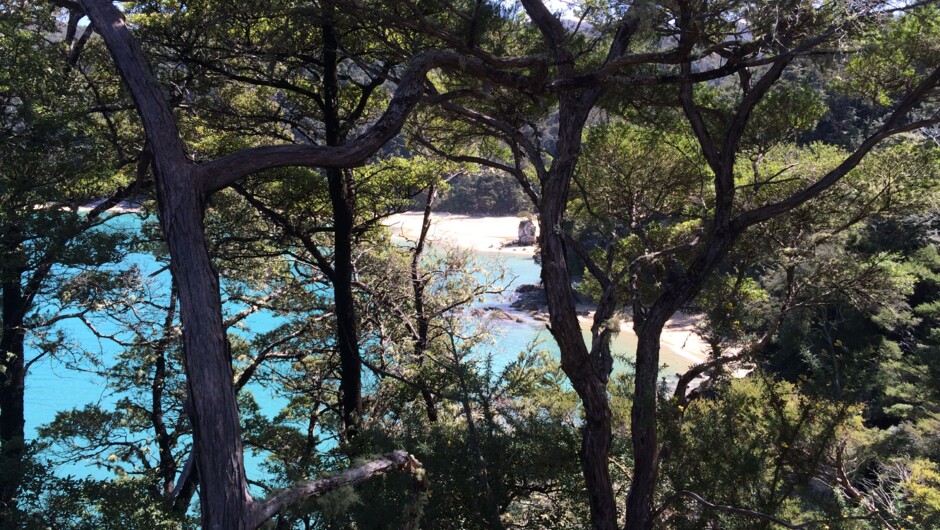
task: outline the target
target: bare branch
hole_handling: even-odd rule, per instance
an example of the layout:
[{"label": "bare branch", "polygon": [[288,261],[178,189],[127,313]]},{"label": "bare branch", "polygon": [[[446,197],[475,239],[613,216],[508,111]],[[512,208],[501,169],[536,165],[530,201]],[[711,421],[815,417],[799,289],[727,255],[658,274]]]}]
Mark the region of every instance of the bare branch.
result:
[{"label": "bare branch", "polygon": [[422,464],[404,450],[395,451],[361,466],[349,469],[335,476],[296,485],[269,498],[262,503],[256,505],[252,517],[251,528],[256,528],[285,508],[305,500],[318,497],[346,486],[352,486],[360,484],[380,475],[395,471],[402,471],[413,473],[422,468]]}]

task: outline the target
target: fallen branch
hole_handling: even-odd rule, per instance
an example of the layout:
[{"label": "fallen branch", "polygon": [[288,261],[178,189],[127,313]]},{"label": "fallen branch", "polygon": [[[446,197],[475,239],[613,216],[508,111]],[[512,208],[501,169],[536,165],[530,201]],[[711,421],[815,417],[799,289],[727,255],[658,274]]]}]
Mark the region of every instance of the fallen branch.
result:
[{"label": "fallen branch", "polygon": [[310,482],[298,484],[271,497],[255,507],[250,528],[257,528],[285,508],[305,500],[318,497],[346,486],[353,486],[367,481],[375,477],[389,472],[402,471],[415,475],[419,480],[421,475],[419,471],[423,469],[421,463],[404,451],[398,450],[358,467],[352,468],[330,477]]}]

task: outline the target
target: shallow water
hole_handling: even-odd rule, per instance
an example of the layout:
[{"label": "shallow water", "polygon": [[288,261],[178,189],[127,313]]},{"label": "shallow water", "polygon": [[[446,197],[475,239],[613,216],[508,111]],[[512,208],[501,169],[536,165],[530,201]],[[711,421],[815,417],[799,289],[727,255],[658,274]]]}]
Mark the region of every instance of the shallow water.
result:
[{"label": "shallow water", "polygon": [[[508,355],[508,359],[514,359],[516,354],[533,341],[540,340],[540,348],[548,350],[558,356],[559,350],[544,322],[534,319],[528,313],[513,309],[510,305],[512,292],[519,286],[525,284],[536,284],[540,282],[540,267],[530,256],[512,253],[488,253],[485,259],[493,259],[503,264],[515,279],[509,285],[507,295],[486,301],[491,305],[496,305],[514,317],[521,319],[522,323],[504,320],[496,321],[495,330],[501,333],[497,358]],[[695,363],[663,344],[660,353],[660,361],[664,368],[661,375],[667,376],[684,371]],[[632,332],[623,331],[612,338],[612,352],[632,359],[635,355],[637,339]],[[582,319],[581,324],[586,343],[590,343],[590,323]],[[615,364],[615,370],[622,367]]]}]

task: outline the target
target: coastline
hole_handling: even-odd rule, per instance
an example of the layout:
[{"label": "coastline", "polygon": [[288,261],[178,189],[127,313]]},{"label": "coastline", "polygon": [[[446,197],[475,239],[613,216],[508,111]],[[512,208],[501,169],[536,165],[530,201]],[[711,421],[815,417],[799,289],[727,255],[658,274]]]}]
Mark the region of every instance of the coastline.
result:
[{"label": "coastline", "polygon": [[[435,244],[460,247],[474,252],[525,255],[533,255],[536,250],[535,246],[506,246],[518,240],[518,223],[524,218],[511,216],[476,216],[434,213],[427,240]],[[664,327],[661,338],[661,345],[690,362],[689,367],[708,360],[709,345],[694,330],[699,319],[692,315],[677,313]],[[421,212],[406,212],[391,216],[383,221],[393,235],[413,241],[419,236],[423,217]],[[590,329],[592,313],[586,306],[579,319],[583,329]],[[620,322],[621,331],[634,336],[632,320],[626,319]]]},{"label": "coastline", "polygon": [[[519,223],[525,218],[512,216],[474,216],[457,214],[433,213],[427,239],[431,243],[458,247],[477,252],[503,253],[533,255],[536,249],[534,245],[522,246],[516,245]],[[382,224],[389,228],[393,236],[402,237],[413,242],[419,237],[423,219],[423,212],[406,212],[393,215],[383,220]]]},{"label": "coastline", "polygon": [[[674,315],[666,324],[662,332],[660,342],[661,346],[666,346],[679,355],[684,357],[697,364],[707,361],[709,357],[710,345],[695,331],[700,318],[695,316],[679,312]],[[632,333],[632,323],[621,322],[621,330],[627,325]]]},{"label": "coastline", "polygon": [[[142,205],[128,201],[121,201],[105,211],[117,213],[139,213],[143,211]],[[87,212],[92,210],[106,200],[102,199],[82,205],[77,208],[77,211],[82,212]]]},{"label": "coastline", "polygon": [[[696,333],[696,325],[699,320],[696,316],[678,312],[665,325],[661,334],[660,343],[660,348],[667,348],[672,352],[681,357],[690,361],[689,367],[702,363],[708,360],[709,345],[701,336]],[[589,329],[593,322],[593,310],[582,314],[578,317],[583,329]],[[635,336],[632,319],[621,319],[620,324],[620,332]]]}]

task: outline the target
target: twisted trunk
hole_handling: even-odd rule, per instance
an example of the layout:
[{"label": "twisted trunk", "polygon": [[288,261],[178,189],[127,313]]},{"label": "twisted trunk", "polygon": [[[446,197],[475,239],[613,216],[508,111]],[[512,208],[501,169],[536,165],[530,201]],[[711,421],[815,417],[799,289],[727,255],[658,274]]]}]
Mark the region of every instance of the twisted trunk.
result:
[{"label": "twisted trunk", "polygon": [[[584,342],[577,316],[567,265],[564,237],[561,228],[570,178],[556,177],[543,184],[543,202],[540,214],[542,277],[549,307],[551,331],[559,347],[562,367],[582,401],[585,411],[581,451],[582,468],[590,505],[592,527],[599,530],[612,530],[617,528],[616,504],[608,466],[608,459],[611,441],[611,415],[606,388],[609,372],[598,371]],[[561,164],[562,171],[568,169]],[[568,176],[573,169],[573,161]]]},{"label": "twisted trunk", "polygon": [[155,169],[160,218],[171,256],[171,268],[178,290],[181,323],[183,327],[184,363],[186,371],[197,468],[199,472],[202,524],[205,529],[240,530],[250,528],[252,500],[249,493],[244,465],[242,441],[233,377],[229,345],[224,331],[218,275],[211,263],[203,225],[204,199],[188,168],[158,159]]}]

